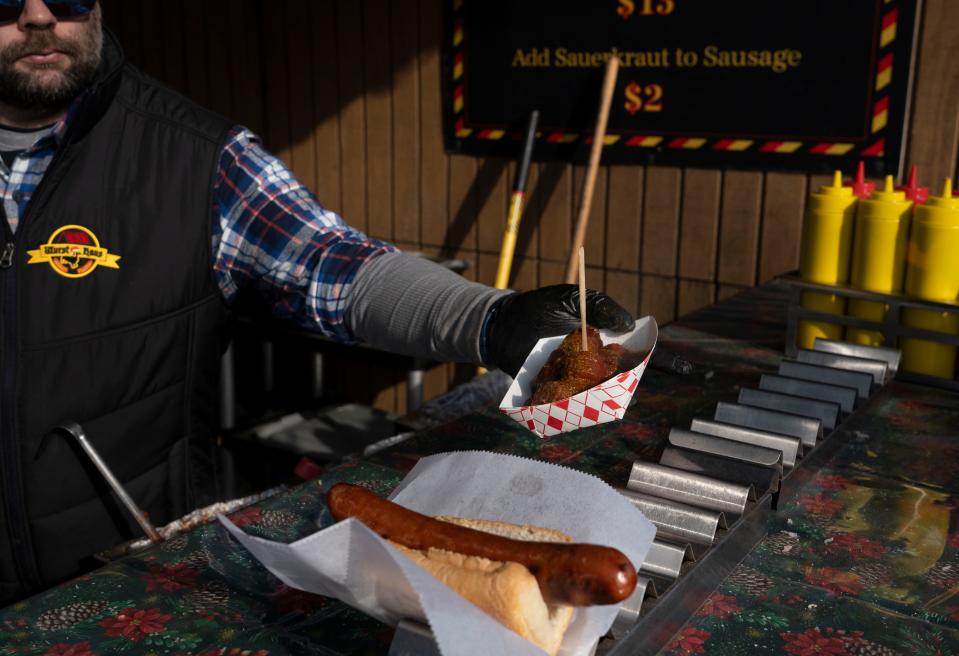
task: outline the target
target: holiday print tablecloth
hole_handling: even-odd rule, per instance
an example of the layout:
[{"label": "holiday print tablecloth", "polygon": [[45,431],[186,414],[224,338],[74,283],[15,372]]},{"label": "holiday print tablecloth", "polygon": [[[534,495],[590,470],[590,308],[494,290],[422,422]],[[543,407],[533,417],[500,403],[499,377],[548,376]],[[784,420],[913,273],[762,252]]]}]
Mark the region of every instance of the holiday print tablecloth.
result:
[{"label": "holiday print tablecloth", "polygon": [[[842,427],[847,443],[770,521],[768,535],[676,633],[664,654],[959,654],[959,523],[954,501],[959,495],[959,395],[894,382]],[[0,655],[88,656],[114,654],[149,654],[177,656],[385,655],[393,630],[338,602],[288,589],[264,570],[215,523],[95,571],[0,611]],[[386,494],[422,455],[457,449],[484,449],[528,456],[596,473],[613,485],[624,486],[633,458],[657,460],[670,426],[687,426],[691,418],[709,414],[717,400],[735,400],[739,386],[756,384],[759,374],[773,369],[783,353],[783,292],[771,284],[695,314],[662,330],[661,345],[688,356],[698,367],[695,375],[683,379],[649,369],[624,420],[542,440],[490,408],[430,431],[369,459],[344,464],[321,477],[324,485],[347,480]],[[309,534],[331,521],[318,483],[313,481],[231,515],[248,532],[287,542]]]}]

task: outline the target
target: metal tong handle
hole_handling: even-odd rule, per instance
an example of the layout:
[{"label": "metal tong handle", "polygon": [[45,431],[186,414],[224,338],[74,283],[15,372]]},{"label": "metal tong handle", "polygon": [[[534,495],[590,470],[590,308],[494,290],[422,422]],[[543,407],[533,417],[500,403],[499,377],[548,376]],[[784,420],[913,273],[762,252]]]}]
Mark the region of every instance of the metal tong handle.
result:
[{"label": "metal tong handle", "polygon": [[160,535],[144,513],[118,480],[92,444],[87,438],[81,426],[75,422],[67,422],[54,429],[74,438],[94,464],[113,491],[119,498],[128,511],[132,515],[151,542],[156,543],[163,541]]}]

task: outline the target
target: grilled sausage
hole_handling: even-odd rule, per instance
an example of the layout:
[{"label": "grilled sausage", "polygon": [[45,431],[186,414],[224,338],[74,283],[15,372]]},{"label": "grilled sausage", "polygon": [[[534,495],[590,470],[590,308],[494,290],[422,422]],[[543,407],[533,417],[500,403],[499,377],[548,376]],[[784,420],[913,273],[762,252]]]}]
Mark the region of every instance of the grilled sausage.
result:
[{"label": "grilled sausage", "polygon": [[353,516],[384,538],[413,549],[437,548],[496,561],[511,561],[526,566],[537,580],[544,599],[549,603],[581,606],[619,603],[631,594],[636,584],[636,572],[629,560],[619,550],[599,545],[534,542],[511,539],[444,522],[408,509],[382,498],[362,487],[341,483],[333,486],[328,493],[328,504],[334,518],[339,521]]}]

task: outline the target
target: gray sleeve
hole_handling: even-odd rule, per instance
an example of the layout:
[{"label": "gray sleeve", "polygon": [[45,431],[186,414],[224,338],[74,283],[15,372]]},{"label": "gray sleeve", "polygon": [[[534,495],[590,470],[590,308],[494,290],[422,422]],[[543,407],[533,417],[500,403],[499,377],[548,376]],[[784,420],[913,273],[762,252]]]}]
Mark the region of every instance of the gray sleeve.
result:
[{"label": "gray sleeve", "polygon": [[345,322],[357,339],[382,350],[443,361],[480,363],[480,332],[489,309],[496,300],[510,292],[471,282],[439,265],[419,257],[402,253],[389,253],[374,258],[361,266],[354,280],[346,310]]}]

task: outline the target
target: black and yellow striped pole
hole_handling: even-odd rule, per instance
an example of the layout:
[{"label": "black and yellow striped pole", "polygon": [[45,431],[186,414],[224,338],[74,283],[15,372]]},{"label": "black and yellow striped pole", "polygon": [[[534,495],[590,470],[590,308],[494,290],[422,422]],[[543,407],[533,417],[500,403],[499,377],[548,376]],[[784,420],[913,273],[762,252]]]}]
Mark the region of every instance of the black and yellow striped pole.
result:
[{"label": "black and yellow striped pole", "polygon": [[508,286],[518,233],[524,208],[524,203],[531,157],[535,139],[539,117],[539,110],[533,110],[529,116],[522,154],[514,182],[510,202],[506,227],[504,233],[494,286],[498,289],[504,289]]},{"label": "black and yellow striped pole", "polygon": [[[530,114],[527,124],[523,149],[513,185],[505,230],[503,236],[494,287],[498,289],[506,289],[508,286],[522,214],[525,207],[525,197],[532,152],[535,141],[539,117],[539,111],[534,109]],[[483,367],[479,367],[477,371],[478,376],[484,374],[487,370]]]}]

